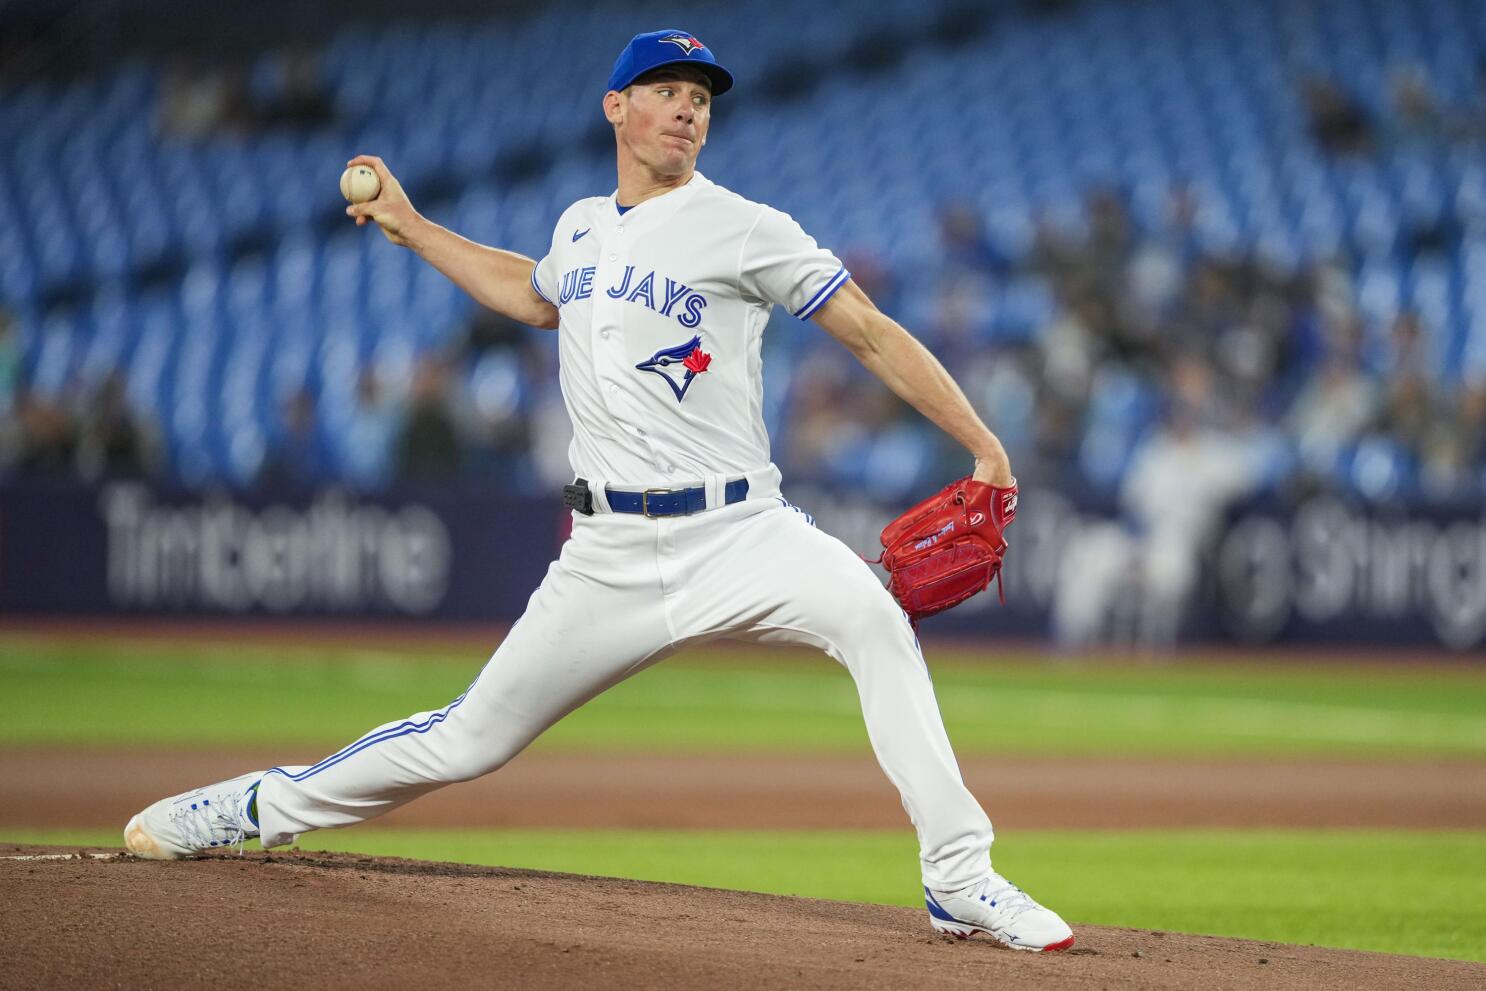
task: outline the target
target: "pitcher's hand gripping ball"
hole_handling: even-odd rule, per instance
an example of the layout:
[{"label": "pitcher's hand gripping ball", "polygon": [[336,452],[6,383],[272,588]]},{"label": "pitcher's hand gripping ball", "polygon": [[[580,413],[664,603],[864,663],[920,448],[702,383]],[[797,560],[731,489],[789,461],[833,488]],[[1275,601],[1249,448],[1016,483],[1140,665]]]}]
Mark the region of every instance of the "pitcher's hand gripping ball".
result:
[{"label": "pitcher's hand gripping ball", "polygon": [[882,531],[881,540],[884,550],[880,560],[891,574],[889,588],[916,627],[919,620],[957,605],[986,588],[994,578],[1001,596],[1000,571],[1008,545],[1002,533],[1015,517],[1018,491],[1015,481],[1008,487],[993,486],[968,476],[954,482],[901,514]]},{"label": "pitcher's hand gripping ball", "polygon": [[340,191],[345,199],[354,204],[364,203],[377,197],[380,191],[380,181],[374,170],[364,165],[356,165],[346,169],[340,179]]}]

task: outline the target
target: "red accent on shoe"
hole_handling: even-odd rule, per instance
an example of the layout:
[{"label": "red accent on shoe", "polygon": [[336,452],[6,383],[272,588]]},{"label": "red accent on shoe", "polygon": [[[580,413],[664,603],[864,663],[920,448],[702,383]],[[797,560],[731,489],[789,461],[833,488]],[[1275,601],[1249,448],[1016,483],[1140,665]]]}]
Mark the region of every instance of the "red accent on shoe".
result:
[{"label": "red accent on shoe", "polygon": [[1075,941],[1075,937],[1071,935],[1064,940],[1051,944],[1042,948],[1041,952],[1053,952],[1067,949],[1073,945]]}]

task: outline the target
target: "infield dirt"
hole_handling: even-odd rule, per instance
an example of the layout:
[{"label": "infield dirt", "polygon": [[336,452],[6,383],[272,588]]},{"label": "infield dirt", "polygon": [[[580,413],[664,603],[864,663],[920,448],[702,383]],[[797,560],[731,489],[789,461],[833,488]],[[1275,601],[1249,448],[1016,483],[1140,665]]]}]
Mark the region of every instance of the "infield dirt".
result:
[{"label": "infield dirt", "polygon": [[1130,988],[1349,989],[1361,987],[1475,989],[1486,985],[1486,965],[1074,924],[1079,943],[1065,954],[1032,954],[1003,949],[983,937],[962,942],[930,932],[923,911],[571,875],[329,854],[253,854],[164,863],[140,861],[111,852],[97,860],[77,851],[11,845],[0,848],[0,930],[0,988],[224,986],[358,988],[429,986],[512,988],[816,988],[829,989],[1034,987],[1052,989]]},{"label": "infield dirt", "polygon": [[[1077,758],[970,758],[960,761],[971,790],[985,797],[997,828],[1285,827],[1486,828],[1486,763],[1478,761],[1409,761]],[[379,825],[439,827],[802,829],[909,828],[898,796],[869,753],[858,756],[748,755],[609,755],[530,752],[495,774],[432,793],[379,820]],[[225,777],[282,763],[313,763],[324,755],[316,752],[20,749],[0,749],[0,827],[121,828],[131,814],[160,797]]]}]

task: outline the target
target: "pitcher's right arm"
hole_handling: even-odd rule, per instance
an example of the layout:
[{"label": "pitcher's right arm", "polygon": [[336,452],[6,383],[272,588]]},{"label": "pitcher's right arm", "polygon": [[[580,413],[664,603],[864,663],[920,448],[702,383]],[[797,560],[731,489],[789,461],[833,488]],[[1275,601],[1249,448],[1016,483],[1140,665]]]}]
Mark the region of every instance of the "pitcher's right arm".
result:
[{"label": "pitcher's right arm", "polygon": [[558,309],[535,291],[532,279],[536,261],[520,254],[475,243],[424,218],[413,207],[402,187],[379,157],[364,155],[352,159],[347,166],[365,165],[373,169],[380,180],[380,191],[375,199],[347,207],[347,214],[355,219],[358,226],[374,221],[391,242],[412,250],[481,304],[521,323],[547,329],[558,327]]}]

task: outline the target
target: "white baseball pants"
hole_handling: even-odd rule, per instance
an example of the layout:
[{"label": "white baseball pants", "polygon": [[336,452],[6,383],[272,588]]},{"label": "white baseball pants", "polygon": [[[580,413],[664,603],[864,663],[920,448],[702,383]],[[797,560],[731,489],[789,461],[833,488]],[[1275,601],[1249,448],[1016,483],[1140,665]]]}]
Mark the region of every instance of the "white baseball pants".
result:
[{"label": "white baseball pants", "polygon": [[257,798],[263,845],[286,845],[302,832],[363,822],[451,782],[473,779],[500,768],[556,721],[601,692],[685,646],[720,639],[814,646],[844,665],[855,680],[872,748],[918,831],[924,884],[941,891],[964,887],[989,870],[992,827],[984,811],[963,784],[914,632],[896,602],[857,555],[779,498],[754,498],[688,517],[652,519],[615,513],[575,517],[574,531],[518,621],[469,689],[445,708],[384,725],[311,767],[276,767],[263,778]]}]

